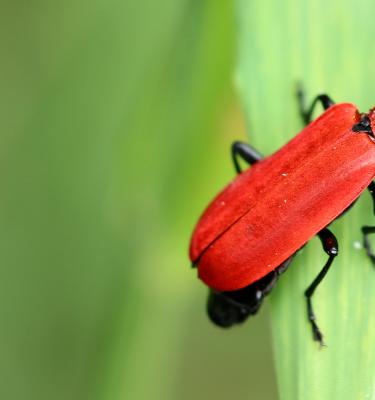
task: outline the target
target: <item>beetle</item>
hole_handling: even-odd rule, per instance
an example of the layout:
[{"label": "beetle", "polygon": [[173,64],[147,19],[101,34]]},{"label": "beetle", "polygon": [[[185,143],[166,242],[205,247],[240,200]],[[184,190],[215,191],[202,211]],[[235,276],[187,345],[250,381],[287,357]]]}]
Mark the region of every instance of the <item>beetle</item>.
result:
[{"label": "beetle", "polygon": [[[243,322],[248,317],[257,313],[265,296],[269,294],[282,273],[287,269],[295,254],[316,234],[329,258],[320,272],[304,292],[306,300],[308,320],[312,329],[313,339],[323,344],[323,335],[317,324],[312,304],[312,297],[316,289],[326,275],[339,251],[338,240],[327,226],[351,207],[363,191],[368,187],[375,208],[375,106],[367,113],[360,113],[355,105],[350,103],[335,104],[327,94],[316,96],[310,107],[305,107],[303,90],[298,90],[299,111],[305,126],[303,130],[274,154],[265,158],[255,149],[246,143],[235,141],[230,150],[238,176],[217,195],[202,214],[192,234],[189,253],[192,266],[198,268],[198,276],[209,288],[207,307],[209,317],[217,326],[226,327]],[[369,235],[375,232],[374,226],[363,226],[364,250],[375,265],[375,255],[370,248]],[[317,104],[323,105],[324,111],[316,120],[311,119]],[[250,168],[241,171],[239,157],[248,163]]]}]

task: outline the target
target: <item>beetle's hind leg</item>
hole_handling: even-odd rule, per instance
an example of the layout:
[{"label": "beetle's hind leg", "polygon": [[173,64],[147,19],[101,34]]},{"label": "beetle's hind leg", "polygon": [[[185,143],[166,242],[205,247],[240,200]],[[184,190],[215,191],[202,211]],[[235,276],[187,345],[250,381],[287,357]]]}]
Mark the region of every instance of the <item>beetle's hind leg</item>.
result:
[{"label": "beetle's hind leg", "polygon": [[[368,256],[374,265],[375,265],[375,254],[372,249],[370,244],[369,235],[370,234],[375,233],[375,227],[373,226],[363,226],[362,228],[364,247]],[[374,215],[375,213],[375,183],[373,180],[368,187],[370,193],[372,197],[374,210]]]},{"label": "beetle's hind leg", "polygon": [[300,115],[305,125],[309,124],[311,121],[312,115],[314,111],[317,104],[320,103],[322,104],[324,110],[326,110],[330,107],[335,104],[333,100],[326,94],[321,94],[316,97],[311,104],[309,108],[306,107],[305,102],[305,93],[301,85],[298,85],[297,90],[297,96],[299,108]]},{"label": "beetle's hind leg", "polygon": [[318,234],[322,244],[324,250],[329,256],[328,260],[321,271],[318,275],[306,290],[305,294],[307,302],[307,308],[308,318],[310,323],[312,327],[313,335],[314,340],[318,341],[322,345],[324,345],[323,340],[323,336],[316,322],[316,318],[315,314],[313,310],[312,303],[311,299],[316,289],[327,273],[334,259],[338,254],[338,243],[336,238],[332,232],[328,229],[324,227]]},{"label": "beetle's hind leg", "polygon": [[248,144],[240,141],[234,141],[231,147],[231,153],[233,162],[237,173],[241,173],[241,169],[239,163],[238,157],[240,157],[244,160],[249,164],[252,165],[262,159],[263,157],[259,152]]}]

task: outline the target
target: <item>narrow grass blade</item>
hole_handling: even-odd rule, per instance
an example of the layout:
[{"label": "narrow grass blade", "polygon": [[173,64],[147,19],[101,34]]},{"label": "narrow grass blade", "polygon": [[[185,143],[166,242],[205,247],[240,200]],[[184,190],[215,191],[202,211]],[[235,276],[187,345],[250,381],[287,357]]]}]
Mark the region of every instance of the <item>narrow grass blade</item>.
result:
[{"label": "narrow grass blade", "polygon": [[[302,126],[298,118],[295,88],[297,82],[302,82],[310,98],[321,92],[326,92],[338,102],[354,102],[363,112],[375,103],[375,77],[373,70],[375,55],[373,49],[375,3],[367,0],[321,1],[296,1],[270,2],[237,0],[239,55],[236,79],[247,121],[251,143],[263,153],[273,152],[299,131]],[[320,326],[324,332],[327,347],[321,349],[313,340],[307,320],[303,292],[322,268],[326,258],[318,239],[313,239],[296,258],[270,297],[276,368],[281,399],[323,400],[328,399],[375,399],[375,271],[361,247],[362,240],[360,228],[364,224],[375,225],[369,196],[366,192],[350,212],[331,226],[339,241],[340,253],[331,270],[317,291],[313,301]]]}]

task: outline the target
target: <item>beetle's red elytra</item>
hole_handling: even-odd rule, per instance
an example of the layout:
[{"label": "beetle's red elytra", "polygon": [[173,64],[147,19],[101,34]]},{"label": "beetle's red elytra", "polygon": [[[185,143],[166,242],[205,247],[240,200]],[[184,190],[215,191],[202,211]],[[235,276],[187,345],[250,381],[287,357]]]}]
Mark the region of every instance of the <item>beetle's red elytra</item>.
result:
[{"label": "beetle's red elytra", "polygon": [[[313,236],[318,235],[329,258],[319,275],[305,291],[309,320],[312,326],[314,339],[323,344],[323,336],[317,325],[311,302],[311,296],[327,272],[338,252],[338,242],[327,226],[349,208],[367,187],[371,192],[375,205],[375,143],[374,139],[375,125],[375,108],[364,114],[359,113],[355,105],[348,103],[334,104],[327,95],[321,95],[316,98],[309,109],[305,110],[303,103],[303,93],[299,92],[301,115],[307,126],[289,142],[271,156],[264,158],[254,149],[245,143],[235,142],[232,146],[232,156],[238,175],[208,206],[196,225],[190,244],[190,259],[198,269],[199,278],[209,287],[208,312],[212,320],[220,326],[229,326],[243,321],[258,310],[265,295],[269,293],[282,272],[287,268],[295,253],[305,245]],[[375,231],[374,227],[362,227],[365,248],[369,257],[374,261],[367,235]],[[315,106],[320,101],[326,111],[310,124],[311,116]],[[237,157],[241,157],[252,166],[241,173]]]}]

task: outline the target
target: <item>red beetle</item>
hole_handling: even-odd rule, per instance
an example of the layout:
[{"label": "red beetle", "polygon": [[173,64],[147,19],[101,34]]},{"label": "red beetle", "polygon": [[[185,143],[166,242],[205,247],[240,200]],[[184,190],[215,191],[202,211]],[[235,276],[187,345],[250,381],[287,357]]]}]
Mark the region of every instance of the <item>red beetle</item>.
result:
[{"label": "red beetle", "polygon": [[[366,188],[370,189],[375,207],[375,137],[375,107],[362,115],[353,104],[345,103],[335,105],[327,95],[318,96],[307,111],[303,105],[303,93],[299,91],[300,111],[306,126],[297,136],[271,156],[264,158],[254,149],[245,143],[235,142],[232,146],[232,156],[238,175],[211,203],[200,218],[192,236],[190,247],[190,256],[193,266],[197,266],[199,277],[209,286],[208,313],[212,321],[223,328],[241,322],[258,311],[263,299],[272,289],[281,273],[288,267],[295,253],[305,245],[314,235],[318,235],[329,258],[321,271],[305,292],[309,320],[311,324],[314,339],[323,344],[323,336],[317,325],[311,301],[314,291],[326,274],[338,252],[338,244],[334,234],[326,227],[349,208]],[[375,257],[369,245],[368,234],[375,232],[375,227],[361,227],[364,235],[364,246],[369,257],[375,263]],[[310,123],[312,113],[317,102],[322,102],[325,111],[320,117]],[[237,156],[241,157],[253,167],[241,172]]]}]

